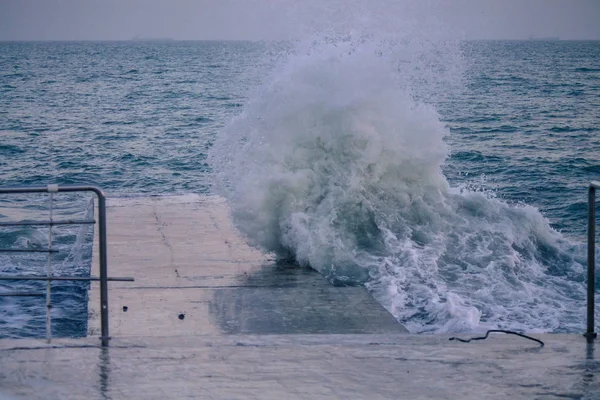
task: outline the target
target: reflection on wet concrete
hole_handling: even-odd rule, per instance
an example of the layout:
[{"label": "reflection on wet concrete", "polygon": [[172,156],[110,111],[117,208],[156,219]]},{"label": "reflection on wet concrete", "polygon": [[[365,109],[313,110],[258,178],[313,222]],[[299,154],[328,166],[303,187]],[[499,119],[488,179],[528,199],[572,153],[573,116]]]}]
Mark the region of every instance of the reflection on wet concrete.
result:
[{"label": "reflection on wet concrete", "polygon": [[581,393],[583,398],[585,393],[596,393],[597,397],[595,398],[600,398],[600,360],[595,360],[595,343],[587,343],[585,359],[579,366],[572,367],[575,369],[581,369],[582,374]]},{"label": "reflection on wet concrete", "polygon": [[478,343],[458,343],[449,341],[447,336],[397,334],[226,335],[189,337],[143,337],[112,340],[110,349],[100,350],[96,339],[59,340],[51,348],[38,341],[0,340],[0,399],[182,399],[187,398],[226,399],[261,399],[266,398],[291,399],[324,398],[331,399],[417,399],[598,399],[600,394],[599,366],[593,350],[581,335],[535,335],[547,344],[543,349],[514,337],[498,335]]},{"label": "reflection on wet concrete", "polygon": [[110,375],[111,371],[110,356],[110,348],[105,347],[101,347],[99,357],[98,363],[99,377],[99,392],[103,400],[111,400],[111,397],[109,396],[110,386]]},{"label": "reflection on wet concrete", "polygon": [[333,286],[320,274],[309,268],[304,268],[289,264],[272,264],[263,266],[255,272],[242,274],[236,287],[222,288],[213,291],[212,299],[209,304],[209,314],[224,334],[304,334],[315,333],[324,334],[361,333],[401,333],[407,331],[394,318],[361,287],[349,287]]}]

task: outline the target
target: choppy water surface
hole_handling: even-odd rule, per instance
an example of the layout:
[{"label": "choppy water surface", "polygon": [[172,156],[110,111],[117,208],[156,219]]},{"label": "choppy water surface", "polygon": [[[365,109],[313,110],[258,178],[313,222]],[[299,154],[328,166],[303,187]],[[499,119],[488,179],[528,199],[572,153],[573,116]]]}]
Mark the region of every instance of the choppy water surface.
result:
[{"label": "choppy water surface", "polygon": [[246,43],[220,43],[216,42],[178,43],[109,43],[4,43],[0,45],[0,86],[1,178],[4,184],[31,184],[50,181],[95,183],[114,193],[165,193],[208,190],[206,155],[208,147],[217,133],[232,115],[243,106],[248,86],[252,84],[254,77],[248,75],[253,64],[262,61],[263,46]]},{"label": "choppy water surface", "polygon": [[[229,200],[237,226],[254,245],[309,264],[337,281],[364,283],[378,300],[414,332],[479,330],[489,326],[543,331],[577,331],[583,329],[584,299],[586,184],[600,174],[599,140],[600,104],[600,42],[472,42],[438,45],[370,40],[324,41],[306,49],[289,44],[221,42],[0,43],[0,185],[88,183],[104,187],[109,196],[218,192]],[[43,300],[0,297],[0,336],[43,335]],[[79,335],[85,331],[85,288],[65,291],[74,294],[65,302],[57,291],[57,313],[64,318],[58,334]],[[0,247],[43,245],[44,235],[24,230],[4,230],[0,236]],[[0,258],[1,273],[15,273],[27,260]],[[90,257],[79,256],[79,263],[62,262],[66,273],[84,273]],[[72,244],[84,233],[64,230],[57,240]],[[15,204],[3,202],[0,218],[7,221]],[[1,289],[26,287],[7,283]],[[90,250],[79,244],[81,255]]]}]

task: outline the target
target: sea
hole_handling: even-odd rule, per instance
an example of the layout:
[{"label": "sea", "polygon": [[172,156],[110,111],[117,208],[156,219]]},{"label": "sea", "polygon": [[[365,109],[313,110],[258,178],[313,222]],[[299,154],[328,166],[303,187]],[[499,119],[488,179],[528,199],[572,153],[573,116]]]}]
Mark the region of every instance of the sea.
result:
[{"label": "sea", "polygon": [[[109,198],[188,195],[221,196],[228,201],[235,226],[251,245],[303,266],[311,266],[337,285],[362,285],[412,333],[476,332],[496,328],[533,332],[583,332],[585,328],[587,195],[588,182],[600,179],[600,41],[435,41],[365,35],[321,36],[298,42],[196,41],[0,42],[0,186],[63,184],[91,184],[103,188]],[[85,336],[87,322],[87,283],[53,282],[52,297],[53,335],[67,337]],[[66,275],[89,276],[93,228],[68,226],[53,228],[54,271]],[[43,337],[46,306],[43,297],[0,297],[0,337]],[[0,199],[0,222],[48,216],[48,196],[3,195]],[[0,228],[0,248],[39,249],[48,245],[48,229],[25,227]],[[0,275],[46,274],[46,254],[0,253]],[[93,214],[93,206],[85,196],[55,195],[53,217],[86,218]],[[44,282],[0,281],[0,291],[44,291]]]}]

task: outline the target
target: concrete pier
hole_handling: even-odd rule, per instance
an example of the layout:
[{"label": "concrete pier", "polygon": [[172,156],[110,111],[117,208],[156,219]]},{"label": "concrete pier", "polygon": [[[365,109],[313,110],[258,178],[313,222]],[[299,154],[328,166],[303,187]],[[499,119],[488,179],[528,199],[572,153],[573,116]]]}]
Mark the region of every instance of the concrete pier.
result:
[{"label": "concrete pier", "polygon": [[313,270],[275,263],[271,257],[249,248],[236,234],[229,219],[226,205],[219,198],[192,196],[110,200],[108,211],[110,276],[135,276],[135,283],[109,283],[111,347],[99,348],[98,288],[92,283],[89,299],[89,337],[81,339],[54,339],[51,345],[39,340],[0,340],[0,399],[399,399],[600,399],[600,365],[595,344],[588,345],[582,335],[535,335],[546,343],[545,347],[517,336],[492,335],[487,340],[468,343],[449,341],[449,336],[411,335],[361,287],[335,287]]},{"label": "concrete pier", "polygon": [[[361,287],[334,287],[314,270],[276,262],[269,256],[252,249],[238,237],[230,221],[226,204],[219,198],[190,195],[178,197],[156,197],[140,199],[118,199],[110,202],[108,210],[108,262],[110,275],[133,276],[135,283],[109,283],[110,334],[115,337],[146,336],[187,336],[228,334],[379,333],[402,333],[407,331]],[[88,335],[98,336],[100,327],[98,282],[90,288]]]}]

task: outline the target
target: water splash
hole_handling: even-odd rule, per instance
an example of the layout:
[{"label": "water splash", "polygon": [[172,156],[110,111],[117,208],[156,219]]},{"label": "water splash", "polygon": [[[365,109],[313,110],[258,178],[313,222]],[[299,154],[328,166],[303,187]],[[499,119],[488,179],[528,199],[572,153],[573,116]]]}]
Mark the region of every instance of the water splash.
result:
[{"label": "water splash", "polygon": [[583,320],[583,251],[554,231],[536,208],[528,206],[511,206],[482,192],[450,187],[441,170],[449,151],[444,139],[449,134],[432,103],[444,100],[444,88],[460,82],[459,47],[452,43],[353,31],[349,35],[325,33],[297,46],[229,125],[216,141],[209,158],[215,170],[215,190],[229,200],[235,224],[252,245],[313,267],[336,282],[365,285],[379,301],[413,332],[454,332],[501,328],[552,331],[577,330]]}]

